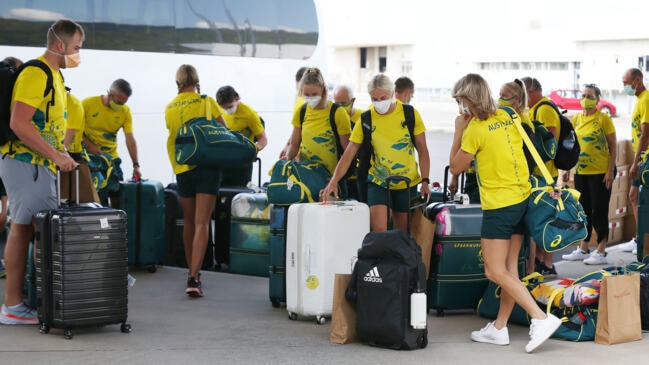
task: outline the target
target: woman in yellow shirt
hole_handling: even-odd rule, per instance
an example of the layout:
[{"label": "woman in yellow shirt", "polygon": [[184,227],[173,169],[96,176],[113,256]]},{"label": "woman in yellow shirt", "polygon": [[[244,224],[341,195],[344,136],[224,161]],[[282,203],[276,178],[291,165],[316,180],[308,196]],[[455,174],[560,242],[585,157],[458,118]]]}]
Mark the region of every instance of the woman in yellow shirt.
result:
[{"label": "woman in yellow shirt", "polygon": [[[575,188],[581,193],[579,200],[587,216],[587,235],[578,248],[569,254],[561,256],[563,259],[572,261],[581,260],[586,264],[607,264],[605,248],[606,249],[608,234],[608,214],[612,183],[615,176],[616,144],[616,133],[611,117],[597,109],[601,93],[600,89],[594,84],[588,84],[583,88],[581,103],[583,111],[578,113],[571,119],[581,150],[574,177]],[[597,250],[591,253],[588,247],[593,227],[597,234]],[[562,178],[565,182],[568,178],[567,171]]]},{"label": "woman in yellow shirt", "polygon": [[[421,182],[421,195],[428,197],[430,193],[429,180],[428,176],[430,163],[425,136],[425,127],[419,113],[414,109],[413,139],[406,124],[403,104],[394,98],[394,85],[386,75],[378,74],[368,83],[368,90],[373,104],[365,113],[369,113],[372,122],[371,143],[374,152],[367,178],[367,202],[370,207],[371,231],[383,231],[388,228],[387,209],[391,209],[395,228],[406,231],[410,198],[417,193],[417,185]],[[338,197],[337,185],[353,161],[363,142],[364,136],[362,123],[356,123],[350,139],[350,143],[337,166],[329,184],[321,191],[321,198],[326,201],[332,193]],[[410,189],[406,189],[405,183],[401,182],[390,187],[390,206],[388,206],[386,177],[395,175],[408,177],[412,183]],[[415,148],[419,159],[419,165],[415,157]]]},{"label": "woman in yellow shirt", "polygon": [[192,297],[203,297],[200,273],[208,241],[208,228],[212,211],[215,206],[221,180],[221,173],[218,168],[189,165],[183,165],[176,163],[174,155],[175,147],[175,137],[179,128],[187,121],[194,118],[206,116],[206,103],[210,103],[211,117],[225,125],[220,113],[220,109],[214,99],[208,96],[200,94],[199,78],[196,69],[191,65],[184,64],[180,66],[176,73],[176,83],[178,90],[178,95],[166,106],[165,113],[166,126],[169,131],[167,142],[168,156],[177,180],[178,189],[184,218],[183,240],[189,273],[185,293]]},{"label": "woman in yellow shirt", "polygon": [[481,246],[486,276],[502,288],[502,292],[498,317],[480,330],[471,332],[472,341],[504,345],[509,344],[509,336],[506,325],[515,302],[524,308],[531,317],[530,340],[524,349],[530,353],[548,339],[561,324],[560,319],[541,310],[529,292],[521,283],[518,276],[517,263],[524,230],[524,218],[531,189],[528,167],[524,155],[522,138],[515,124],[520,122],[517,114],[512,118],[506,111],[497,108],[487,83],[479,74],[468,74],[457,82],[453,89],[453,96],[458,103],[460,114],[456,119],[454,137],[450,155],[450,169],[452,174],[457,175],[468,169],[474,159],[483,212],[481,231]]}]

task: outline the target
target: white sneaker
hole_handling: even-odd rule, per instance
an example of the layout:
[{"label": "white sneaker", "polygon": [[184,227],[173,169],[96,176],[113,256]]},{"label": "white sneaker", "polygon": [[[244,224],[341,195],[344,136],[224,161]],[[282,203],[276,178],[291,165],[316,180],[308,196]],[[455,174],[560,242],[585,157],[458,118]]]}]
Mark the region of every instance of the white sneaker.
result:
[{"label": "white sneaker", "polygon": [[590,257],[591,256],[589,252],[587,251],[583,251],[579,248],[578,248],[569,254],[562,255],[562,259],[570,261],[577,261],[586,259]]},{"label": "white sneaker", "polygon": [[633,255],[637,255],[637,248],[636,248],[631,251]]},{"label": "white sneaker", "polygon": [[561,324],[561,320],[552,314],[548,313],[546,319],[532,319],[531,322],[529,334],[531,339],[525,347],[525,351],[529,353],[533,351],[537,348],[543,343],[558,329]]},{"label": "white sneaker", "polygon": [[603,265],[607,264],[606,253],[601,253],[598,251],[594,251],[592,255],[588,258],[584,260],[583,259],[584,264],[591,265]]},{"label": "white sneaker", "polygon": [[624,252],[631,252],[635,249],[637,249],[637,243],[635,237],[633,239],[625,243],[619,244],[617,245],[618,249]]},{"label": "white sneaker", "polygon": [[505,327],[499,330],[494,327],[493,322],[489,322],[486,326],[478,331],[473,331],[470,336],[472,340],[476,342],[489,343],[499,345],[509,345],[509,340],[508,329]]}]

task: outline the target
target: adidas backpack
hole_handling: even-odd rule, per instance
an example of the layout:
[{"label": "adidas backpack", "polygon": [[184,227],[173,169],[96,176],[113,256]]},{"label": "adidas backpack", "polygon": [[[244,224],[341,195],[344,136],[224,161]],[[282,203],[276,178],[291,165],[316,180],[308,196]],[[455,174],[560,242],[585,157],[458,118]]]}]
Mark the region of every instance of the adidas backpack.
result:
[{"label": "adidas backpack", "polygon": [[395,349],[413,349],[427,347],[427,328],[414,328],[411,324],[411,293],[416,292],[425,292],[426,284],[426,270],[422,260],[421,249],[414,240],[401,230],[390,230],[379,232],[371,232],[366,235],[358,252],[358,256],[346,294],[348,300],[356,303],[356,328],[359,339],[373,346]]}]

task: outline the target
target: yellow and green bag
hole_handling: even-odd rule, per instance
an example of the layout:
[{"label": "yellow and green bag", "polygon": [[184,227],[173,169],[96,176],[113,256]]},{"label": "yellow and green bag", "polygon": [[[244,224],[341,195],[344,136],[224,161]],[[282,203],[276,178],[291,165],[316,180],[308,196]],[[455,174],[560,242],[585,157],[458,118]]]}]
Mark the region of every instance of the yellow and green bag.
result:
[{"label": "yellow and green bag", "polygon": [[331,176],[325,166],[317,163],[279,160],[274,165],[270,172],[271,179],[267,188],[268,201],[272,204],[279,205],[287,205],[298,203],[317,202],[319,198],[319,193],[326,185]]}]

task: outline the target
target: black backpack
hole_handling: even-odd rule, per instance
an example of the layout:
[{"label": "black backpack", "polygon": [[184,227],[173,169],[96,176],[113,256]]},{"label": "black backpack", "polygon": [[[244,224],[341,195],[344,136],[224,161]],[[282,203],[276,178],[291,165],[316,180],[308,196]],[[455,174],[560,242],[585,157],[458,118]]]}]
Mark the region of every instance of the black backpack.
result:
[{"label": "black backpack", "polygon": [[44,62],[34,59],[24,63],[18,68],[13,67],[4,61],[0,61],[0,145],[3,145],[10,141],[19,140],[10,127],[11,110],[10,109],[14,84],[19,74],[27,67],[33,66],[39,68],[45,72],[47,77],[46,87],[42,96],[45,97],[51,92],[51,100],[48,102],[46,112],[46,121],[49,121],[49,107],[55,104],[55,95],[53,85],[53,77],[50,68]]},{"label": "black backpack", "polygon": [[413,349],[427,347],[427,328],[414,329],[410,324],[411,296],[413,292],[426,292],[426,271],[421,254],[421,249],[408,234],[400,230],[389,230],[378,232],[371,232],[366,235],[358,252],[358,257],[345,296],[348,301],[356,303],[356,328],[359,339],[373,346],[395,349]]},{"label": "black backpack", "polygon": [[534,120],[536,120],[536,114],[540,105],[548,105],[552,107],[559,116],[560,120],[560,131],[557,143],[557,150],[554,160],[556,168],[563,170],[570,170],[577,164],[580,153],[580,146],[575,132],[571,122],[564,114],[560,112],[556,105],[549,101],[542,101],[534,112]]},{"label": "black backpack", "polygon": [[[367,182],[368,172],[371,164],[371,160],[374,156],[374,151],[371,141],[372,129],[371,110],[366,110],[361,115],[361,121],[363,133],[363,141],[358,153],[358,167],[356,172],[358,181],[360,182],[359,200],[362,202],[367,202],[367,185],[364,183]],[[414,109],[413,106],[406,104],[402,104],[405,118],[404,123],[408,129],[413,146],[415,145],[414,129],[415,119]]]}]

